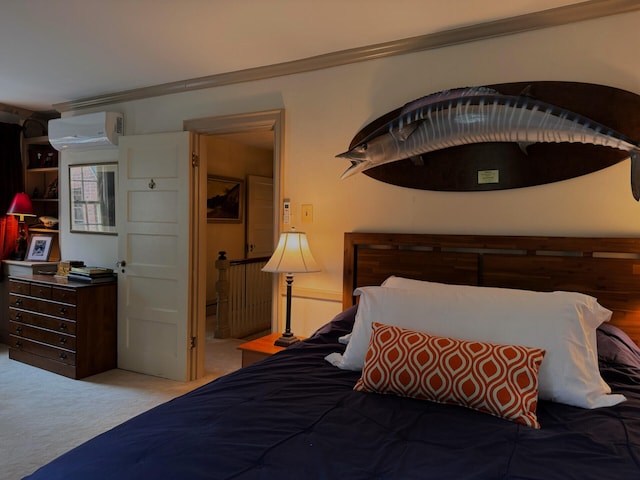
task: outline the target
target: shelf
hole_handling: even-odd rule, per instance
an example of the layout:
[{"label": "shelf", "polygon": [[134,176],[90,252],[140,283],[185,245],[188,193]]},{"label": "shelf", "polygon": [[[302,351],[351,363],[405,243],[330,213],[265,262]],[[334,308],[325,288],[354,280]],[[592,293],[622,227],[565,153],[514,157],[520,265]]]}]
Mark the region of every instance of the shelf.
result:
[{"label": "shelf", "polygon": [[39,145],[47,145],[49,144],[49,140],[48,136],[44,136],[32,137],[24,138],[24,144],[26,145],[30,145],[34,144]]},{"label": "shelf", "polygon": [[[59,175],[59,161],[58,156],[51,146],[47,136],[23,138],[22,147],[22,154],[25,192],[30,195],[36,217],[49,216],[59,218],[60,208],[60,198],[44,198],[51,189],[57,189],[57,182]],[[56,261],[60,259],[60,253],[58,239],[59,235],[57,229],[47,229],[38,219],[33,219],[34,226],[29,226],[29,233],[43,233],[52,235],[54,239],[49,260]],[[52,152],[52,163],[45,163],[46,166],[41,166],[40,158],[34,159],[34,152]],[[32,196],[37,192],[36,197]],[[33,168],[28,167],[33,164]]]},{"label": "shelf", "polygon": [[31,173],[43,173],[54,172],[58,172],[58,167],[40,167],[38,168],[26,168],[26,173],[30,174]]}]

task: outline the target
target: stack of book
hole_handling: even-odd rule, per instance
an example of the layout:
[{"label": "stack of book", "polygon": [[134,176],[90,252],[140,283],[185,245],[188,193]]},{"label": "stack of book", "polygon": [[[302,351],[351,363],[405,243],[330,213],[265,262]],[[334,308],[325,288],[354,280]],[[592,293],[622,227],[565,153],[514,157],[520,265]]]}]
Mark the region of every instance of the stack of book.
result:
[{"label": "stack of book", "polygon": [[113,270],[109,268],[92,266],[82,266],[78,267],[71,267],[68,276],[68,280],[78,281],[88,283],[99,283],[115,281],[116,277]]}]

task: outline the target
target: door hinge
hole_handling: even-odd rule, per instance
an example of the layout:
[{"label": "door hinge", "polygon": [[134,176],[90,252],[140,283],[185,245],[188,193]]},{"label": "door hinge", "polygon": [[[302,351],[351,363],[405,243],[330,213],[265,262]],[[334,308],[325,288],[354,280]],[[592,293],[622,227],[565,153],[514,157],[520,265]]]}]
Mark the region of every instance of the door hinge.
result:
[{"label": "door hinge", "polygon": [[197,152],[192,152],[192,166],[195,167],[199,167],[199,155],[195,153]]},{"label": "door hinge", "polygon": [[190,342],[190,349],[195,349],[197,344],[197,338],[195,337],[191,337]]}]

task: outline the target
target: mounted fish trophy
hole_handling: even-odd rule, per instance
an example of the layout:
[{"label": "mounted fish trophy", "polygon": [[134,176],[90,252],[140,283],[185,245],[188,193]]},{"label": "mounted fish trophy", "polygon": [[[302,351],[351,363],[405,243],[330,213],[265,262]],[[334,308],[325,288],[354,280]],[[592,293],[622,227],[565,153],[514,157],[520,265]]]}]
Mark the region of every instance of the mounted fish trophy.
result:
[{"label": "mounted fish trophy", "polygon": [[640,201],[640,143],[633,138],[640,138],[640,96],[613,87],[573,82],[523,82],[447,90],[422,97],[373,121],[356,134],[348,151],[336,156],[351,160],[351,166],[342,174],[343,179],[361,171],[386,183],[422,189],[456,191],[505,189],[543,184],[575,177],[604,168],[631,156],[631,185],[634,198]]}]

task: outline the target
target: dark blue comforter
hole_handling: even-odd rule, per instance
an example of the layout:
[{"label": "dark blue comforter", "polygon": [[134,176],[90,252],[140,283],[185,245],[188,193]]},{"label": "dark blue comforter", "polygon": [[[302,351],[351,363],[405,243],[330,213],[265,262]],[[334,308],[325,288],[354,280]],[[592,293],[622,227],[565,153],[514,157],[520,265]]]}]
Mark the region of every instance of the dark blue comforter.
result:
[{"label": "dark blue comforter", "polygon": [[537,413],[542,429],[536,430],[472,410],[405,398],[356,392],[352,389],[360,373],[340,370],[325,362],[325,355],[343,348],[336,339],[350,330],[354,316],[351,308],[304,342],[153,409],[81,445],[27,477],[31,480],[248,479],[404,479],[621,480],[640,479],[640,351],[619,331],[608,326],[597,333],[602,374],[614,391],[625,394],[628,400],[616,407],[588,410],[541,401]]}]

